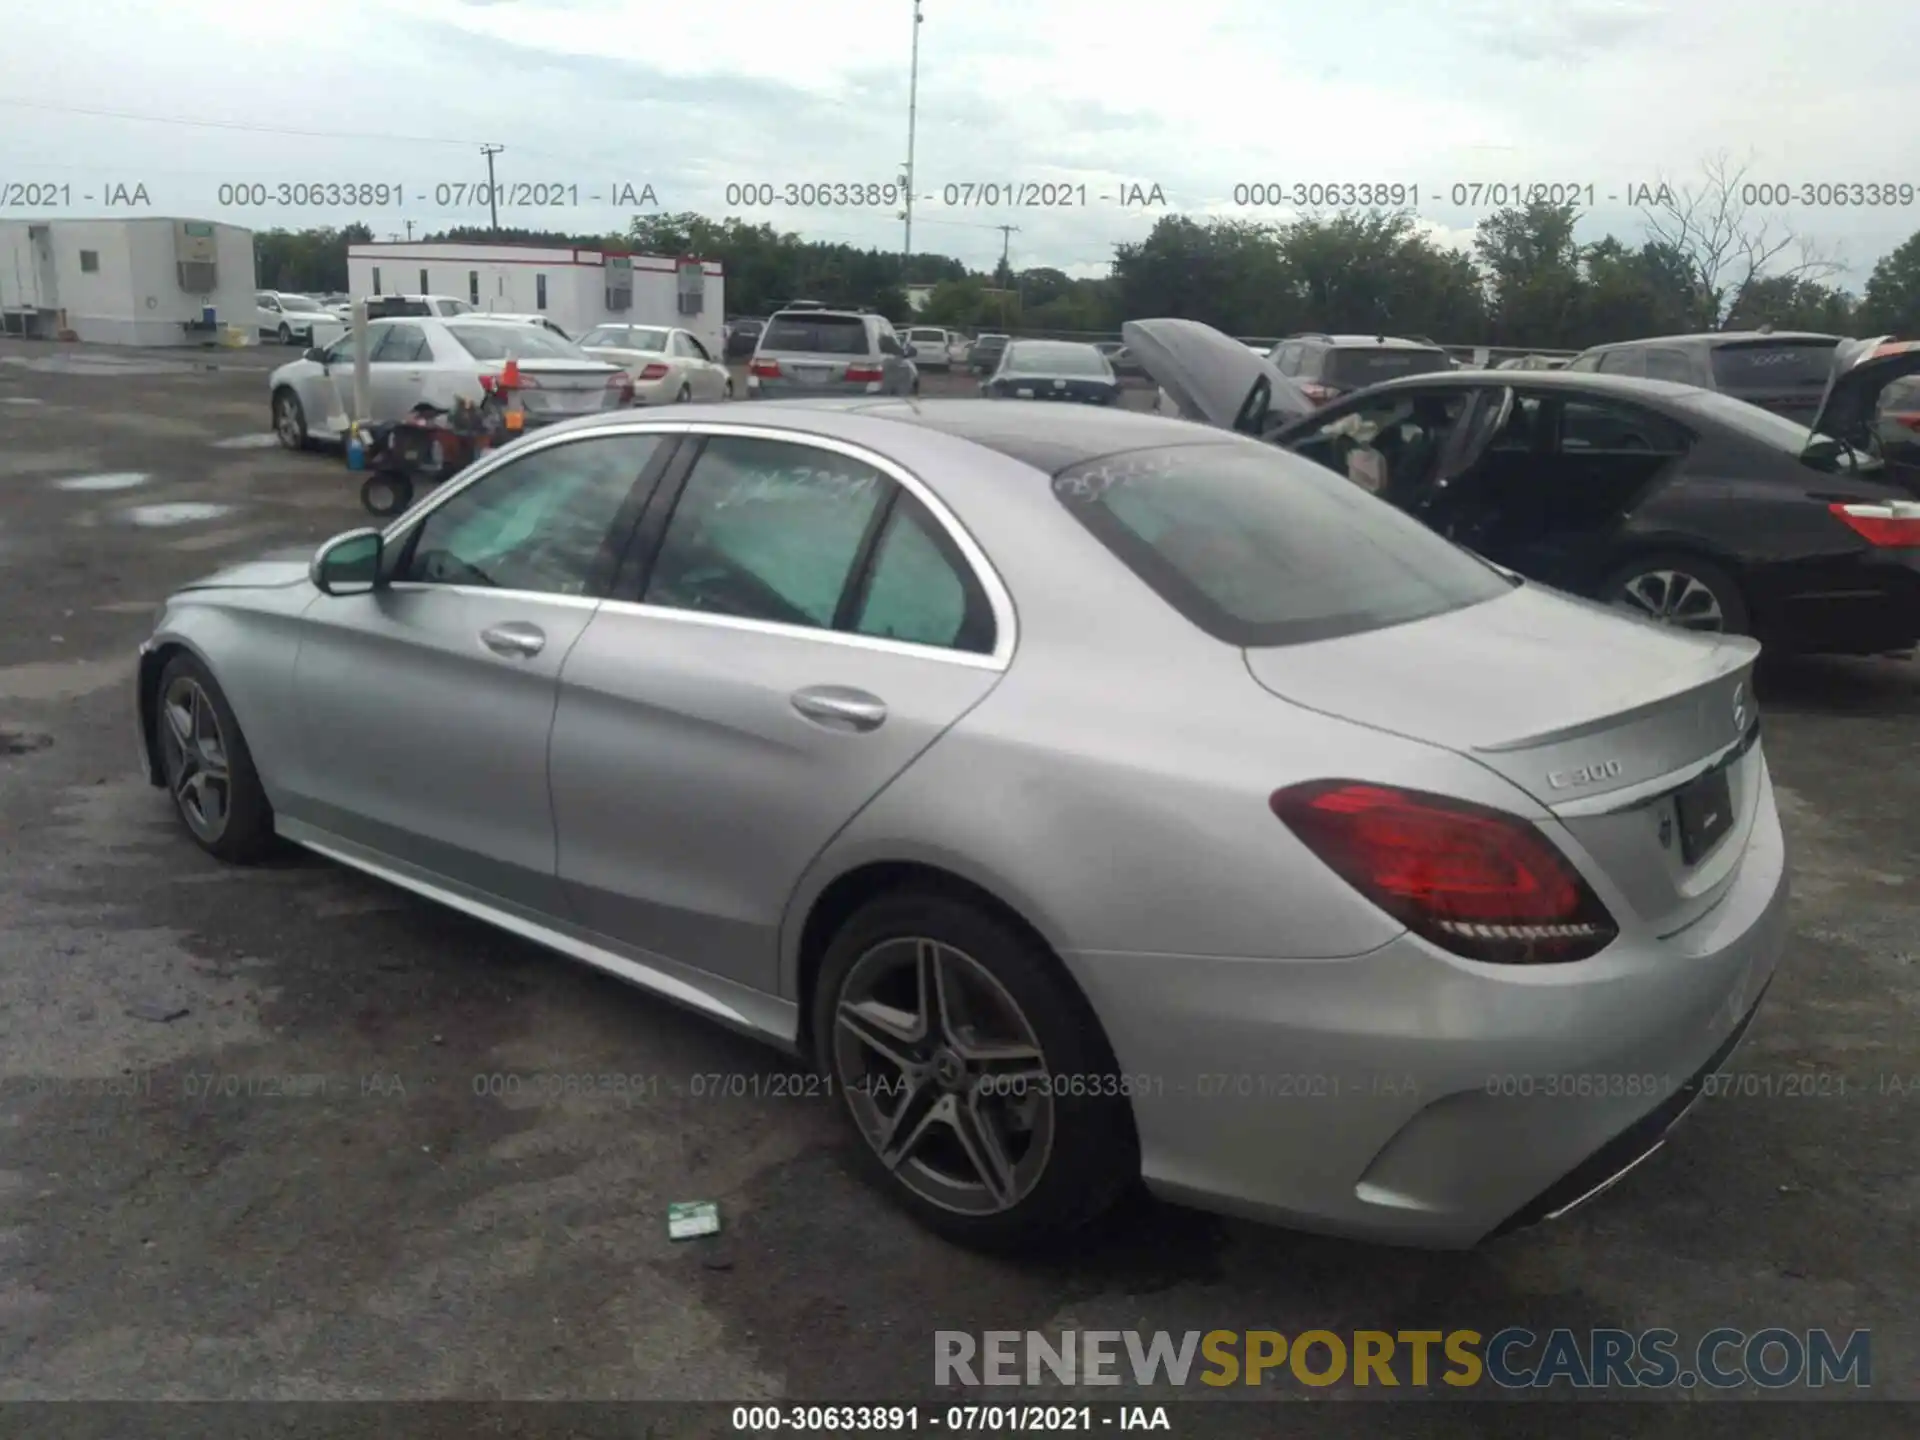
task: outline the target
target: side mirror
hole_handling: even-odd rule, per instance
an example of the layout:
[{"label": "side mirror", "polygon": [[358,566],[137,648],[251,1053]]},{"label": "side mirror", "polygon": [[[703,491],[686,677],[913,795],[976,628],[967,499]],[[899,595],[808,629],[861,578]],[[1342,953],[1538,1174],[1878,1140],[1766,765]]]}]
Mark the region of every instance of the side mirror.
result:
[{"label": "side mirror", "polygon": [[321,546],[310,563],[309,579],[325,595],[336,596],[368,593],[378,585],[384,538],[379,530],[368,528],[350,531],[332,538]]},{"label": "side mirror", "polygon": [[322,347],[310,346],[304,352],[302,358],[307,361],[324,365],[327,364],[327,353]]}]

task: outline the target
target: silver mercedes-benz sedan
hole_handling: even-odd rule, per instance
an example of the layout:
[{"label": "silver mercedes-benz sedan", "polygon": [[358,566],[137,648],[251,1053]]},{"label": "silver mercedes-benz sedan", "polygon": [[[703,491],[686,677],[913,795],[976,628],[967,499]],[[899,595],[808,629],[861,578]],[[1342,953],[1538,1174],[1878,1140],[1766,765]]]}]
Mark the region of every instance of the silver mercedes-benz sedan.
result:
[{"label": "silver mercedes-benz sedan", "polygon": [[1661,629],[1518,580],[1319,466],[1227,431],[1125,411],[968,400],[846,399],[594,416],[531,435],[485,459],[389,525],[219,573],[170,599],[137,667],[144,763],[206,851],[245,863],[283,838],[432,898],[811,1058],[828,1075],[877,1180],[933,1227],[975,1245],[1023,1244],[1087,1221],[1138,1179],[1169,1199],[1331,1232],[1454,1248],[1565,1212],[1651,1155],[1741,1038],[1775,969],[1787,902],[1783,842],[1750,683],[1754,642]]}]

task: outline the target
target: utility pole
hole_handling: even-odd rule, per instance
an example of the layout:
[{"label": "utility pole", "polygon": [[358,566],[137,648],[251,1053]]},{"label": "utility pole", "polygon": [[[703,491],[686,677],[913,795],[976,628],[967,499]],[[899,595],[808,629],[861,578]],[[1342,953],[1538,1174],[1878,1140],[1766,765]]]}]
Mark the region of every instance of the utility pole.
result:
[{"label": "utility pole", "polygon": [[410,243],[413,239],[414,223],[411,219],[406,221],[407,231],[407,238]]},{"label": "utility pole", "polygon": [[1001,267],[1011,273],[1009,259],[1010,237],[1012,233],[1019,233],[1019,227],[1007,224],[1003,224],[994,227],[1003,233],[1003,251]]},{"label": "utility pole", "polygon": [[483,144],[480,148],[487,161],[489,179],[488,186],[488,194],[490,209],[490,228],[497,235],[498,230],[497,201],[497,188],[494,181],[494,168],[493,157],[504,150],[504,146],[492,144]]},{"label": "utility pole", "polygon": [[915,148],[917,121],[917,85],[919,38],[919,28],[923,22],[921,7],[922,0],[913,0],[913,31],[910,73],[909,122],[907,154],[904,177],[905,205],[902,214],[904,225],[902,260],[902,285],[907,281],[906,267],[912,253],[912,222],[915,176]]}]

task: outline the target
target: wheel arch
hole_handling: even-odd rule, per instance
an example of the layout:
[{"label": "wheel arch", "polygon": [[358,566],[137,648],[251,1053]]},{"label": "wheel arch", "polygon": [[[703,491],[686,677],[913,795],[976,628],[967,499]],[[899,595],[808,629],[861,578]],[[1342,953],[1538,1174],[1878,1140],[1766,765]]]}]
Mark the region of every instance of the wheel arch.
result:
[{"label": "wheel arch", "polygon": [[179,654],[189,654],[211,672],[211,665],[199,649],[178,636],[169,636],[164,639],[151,642],[139,654],[136,678],[136,704],[148,781],[154,787],[164,787],[165,783],[158,750],[156,726],[160,680],[169,662]]},{"label": "wheel arch", "polygon": [[[1053,961],[1059,973],[1099,1026],[1090,1000],[1060,956],[1059,947],[1021,907],[1006,898],[994,883],[973,878],[931,860],[875,859],[847,868],[822,887],[808,904],[794,936],[795,993],[800,1019],[796,1041],[801,1056],[814,1060],[811,1015],[822,962],[834,935],[860,908],[883,896],[911,892],[943,896],[973,905],[1014,928]],[[1101,1042],[1111,1053],[1111,1046],[1100,1027]]]}]

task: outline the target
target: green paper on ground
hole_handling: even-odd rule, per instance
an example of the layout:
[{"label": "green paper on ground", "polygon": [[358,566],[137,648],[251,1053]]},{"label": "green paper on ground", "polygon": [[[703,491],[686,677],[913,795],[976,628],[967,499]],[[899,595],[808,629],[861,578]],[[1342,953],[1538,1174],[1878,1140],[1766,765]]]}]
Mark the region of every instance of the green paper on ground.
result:
[{"label": "green paper on ground", "polygon": [[716,1202],[701,1201],[670,1204],[668,1214],[669,1239],[681,1240],[719,1233],[721,1226]]}]

